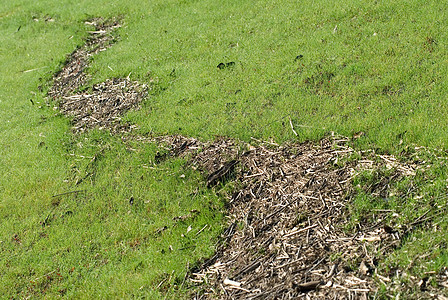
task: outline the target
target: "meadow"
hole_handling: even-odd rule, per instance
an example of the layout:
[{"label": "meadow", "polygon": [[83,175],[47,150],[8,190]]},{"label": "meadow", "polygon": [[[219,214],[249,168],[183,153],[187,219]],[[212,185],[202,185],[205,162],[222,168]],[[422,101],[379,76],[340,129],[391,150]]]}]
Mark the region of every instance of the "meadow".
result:
[{"label": "meadow", "polygon": [[[0,0],[0,219],[0,294],[8,298],[46,297],[95,298],[177,298],[188,295],[187,270],[214,253],[225,224],[225,198],[221,188],[207,188],[202,174],[186,166],[186,160],[174,157],[161,162],[156,161],[160,145],[123,139],[104,130],[93,130],[83,134],[72,134],[70,119],[58,113],[56,102],[46,97],[54,74],[64,66],[67,56],[83,44],[91,28],[84,22],[94,17],[119,17],[123,26],[117,30],[117,41],[111,48],[94,56],[88,70],[91,79],[86,89],[109,78],[127,77],[149,85],[149,93],[139,109],[128,113],[123,119],[138,126],[135,134],[146,136],[179,134],[207,141],[223,135],[248,142],[253,138],[278,142],[318,140],[333,132],[353,138],[353,147],[359,150],[373,149],[378,153],[393,154],[428,166],[415,177],[390,183],[390,202],[371,194],[367,187],[389,175],[380,172],[363,174],[353,185],[359,189],[353,199],[353,224],[368,217],[373,208],[391,210],[400,216],[396,224],[407,224],[429,210],[431,224],[414,230],[392,254],[378,265],[383,269],[403,268],[413,276],[422,277],[445,270],[447,265],[446,234],[448,220],[446,213],[448,128],[446,120],[448,83],[447,19],[445,3],[438,1],[294,1],[290,0],[248,1],[173,0],[163,1],[56,1]],[[417,153],[415,147],[427,149]]]}]

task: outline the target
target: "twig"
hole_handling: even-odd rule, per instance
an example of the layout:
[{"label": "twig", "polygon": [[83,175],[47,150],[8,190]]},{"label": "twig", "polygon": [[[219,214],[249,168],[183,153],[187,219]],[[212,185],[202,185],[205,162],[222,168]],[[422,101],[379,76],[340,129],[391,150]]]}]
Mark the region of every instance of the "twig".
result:
[{"label": "twig", "polygon": [[166,281],[167,281],[168,278],[163,279],[161,282],[160,282],[156,288],[157,289],[159,289],[162,284]]},{"label": "twig", "polygon": [[304,228],[300,229],[296,231],[293,231],[283,236],[285,238],[289,237],[294,235],[308,230],[318,226],[318,224],[313,224],[315,225],[308,226]]},{"label": "twig", "polygon": [[230,285],[232,286],[228,286],[228,288],[235,289],[243,291],[247,293],[251,293],[251,291],[247,289],[241,287]]},{"label": "twig", "polygon": [[195,236],[197,236],[209,225],[207,224],[195,234],[197,235]]},{"label": "twig", "polygon": [[42,69],[47,67],[48,66],[44,66],[42,67],[36,68],[23,71],[22,72],[22,73],[26,73],[31,72]]},{"label": "twig", "polygon": [[45,277],[46,277],[58,271],[56,270],[54,270],[41,276],[34,279],[36,281],[37,281],[42,278]]},{"label": "twig", "polygon": [[325,261],[325,257],[322,258],[315,263],[311,268],[307,270],[305,274],[309,273],[310,272],[316,268],[324,259]]},{"label": "twig", "polygon": [[292,130],[295,135],[298,136],[297,132],[294,130],[294,127],[292,123],[291,117],[289,115],[289,122]]},{"label": "twig", "polygon": [[252,178],[253,177],[260,176],[264,174],[264,172],[261,172],[259,173],[246,176],[244,176],[244,179]]},{"label": "twig", "polygon": [[93,34],[103,34],[108,32],[104,30],[99,30],[97,31],[88,31],[88,33]]}]

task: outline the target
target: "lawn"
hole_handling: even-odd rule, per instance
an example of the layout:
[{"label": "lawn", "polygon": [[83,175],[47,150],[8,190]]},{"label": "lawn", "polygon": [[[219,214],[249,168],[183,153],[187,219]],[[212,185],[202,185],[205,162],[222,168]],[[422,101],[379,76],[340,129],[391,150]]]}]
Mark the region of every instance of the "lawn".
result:
[{"label": "lawn", "polygon": [[[207,189],[203,175],[187,166],[185,158],[173,157],[159,163],[155,158],[163,149],[155,143],[142,143],[112,135],[106,130],[94,130],[81,134],[71,133],[70,119],[57,112],[58,102],[46,97],[53,75],[62,68],[67,56],[83,44],[92,28],[84,22],[94,17],[119,17],[123,26],[116,31],[117,41],[111,48],[93,56],[88,71],[92,78],[85,89],[110,78],[127,76],[149,86],[149,94],[139,109],[128,113],[124,119],[139,126],[134,133],[143,136],[179,134],[207,141],[222,135],[249,142],[253,138],[278,142],[317,140],[333,132],[350,137],[356,136],[352,146],[359,150],[374,149],[378,153],[391,154],[428,166],[425,171],[391,184],[391,201],[386,203],[364,188],[389,175],[385,172],[364,174],[357,179],[352,208],[355,223],[368,217],[371,209],[388,209],[400,215],[397,225],[408,223],[429,209],[434,217],[429,225],[416,228],[390,256],[378,265],[386,271],[401,268],[418,277],[447,268],[446,238],[447,216],[437,213],[446,207],[448,130],[446,119],[448,83],[447,19],[445,5],[439,1],[304,1],[189,1],[185,0],[153,1],[0,1],[0,174],[0,274],[0,293],[10,298],[66,296],[72,298],[182,297],[188,293],[185,275],[188,269],[213,254],[225,223],[225,200],[219,188]],[[415,146],[425,147],[429,151],[415,152]]]}]

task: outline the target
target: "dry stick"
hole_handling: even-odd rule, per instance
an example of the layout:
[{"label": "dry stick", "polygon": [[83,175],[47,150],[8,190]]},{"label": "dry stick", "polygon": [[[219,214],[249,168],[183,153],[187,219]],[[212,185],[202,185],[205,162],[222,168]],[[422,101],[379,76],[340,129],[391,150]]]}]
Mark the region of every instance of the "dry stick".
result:
[{"label": "dry stick", "polygon": [[88,94],[78,94],[76,95],[66,96],[62,96],[63,99],[66,100],[79,99],[84,97],[85,98],[90,98],[96,95]]},{"label": "dry stick", "polygon": [[42,69],[47,67],[48,66],[44,66],[42,67],[36,68],[23,71],[21,72],[23,73],[27,73]]},{"label": "dry stick", "polygon": [[336,263],[337,264],[333,264],[328,273],[326,276],[327,280],[328,279],[334,274],[338,264]]},{"label": "dry stick", "polygon": [[167,281],[168,278],[163,279],[161,282],[160,282],[156,288],[156,289],[160,289],[159,288],[165,281]]},{"label": "dry stick", "polygon": [[[286,267],[296,263],[302,260],[302,258],[300,258],[295,260],[294,260],[290,262],[286,263],[283,264],[278,266],[274,266],[273,269],[278,269]],[[307,269],[308,268],[302,268],[294,271],[298,272],[303,271]]]},{"label": "dry stick", "polygon": [[289,201],[287,204],[286,204],[282,207],[278,209],[269,215],[264,218],[264,220],[266,220],[273,216],[282,211],[291,204],[290,203]]},{"label": "dry stick", "polygon": [[288,116],[290,125],[293,132],[297,137],[298,135],[297,133],[294,129],[294,125],[293,127],[292,121],[290,116]]},{"label": "dry stick", "polygon": [[325,260],[325,257],[322,258],[317,262],[309,269],[304,273],[307,274],[311,272],[313,270],[324,260]]},{"label": "dry stick", "polygon": [[264,174],[264,172],[259,173],[246,176],[244,176],[244,179],[252,178],[253,177],[260,176]]},{"label": "dry stick", "polygon": [[37,281],[42,278],[46,277],[56,272],[58,270],[54,270],[50,272],[46,274],[45,274],[40,277],[35,278],[35,281]]},{"label": "dry stick", "polygon": [[93,34],[103,34],[108,32],[104,30],[99,30],[97,31],[88,31],[88,33]]},{"label": "dry stick", "polygon": [[[409,225],[412,226],[418,225],[434,218],[437,216],[438,216],[444,213],[444,211],[441,211],[431,216],[425,217],[427,218],[420,219],[420,216],[419,218],[420,220],[415,221]],[[426,214],[427,213],[423,214],[426,215]]]},{"label": "dry stick", "polygon": [[413,222],[408,225],[413,226],[420,223],[425,216],[432,210],[430,209],[427,210],[427,211],[420,216],[416,218]]},{"label": "dry stick", "polygon": [[195,234],[197,235],[195,236],[197,236],[209,225],[207,224]]},{"label": "dry stick", "polygon": [[289,237],[293,235],[295,235],[304,231],[306,231],[315,227],[319,225],[318,224],[314,224],[298,230],[296,231],[290,232],[290,233],[283,236],[283,238],[285,238]]},{"label": "dry stick", "polygon": [[233,289],[234,289],[246,292],[247,293],[251,293],[251,291],[247,289],[236,286],[228,286],[228,288]]},{"label": "dry stick", "polygon": [[261,263],[258,258],[254,263],[253,263],[242,270],[237,274],[233,277],[237,278],[237,277],[245,274],[252,271],[253,270],[257,269],[260,265]]}]

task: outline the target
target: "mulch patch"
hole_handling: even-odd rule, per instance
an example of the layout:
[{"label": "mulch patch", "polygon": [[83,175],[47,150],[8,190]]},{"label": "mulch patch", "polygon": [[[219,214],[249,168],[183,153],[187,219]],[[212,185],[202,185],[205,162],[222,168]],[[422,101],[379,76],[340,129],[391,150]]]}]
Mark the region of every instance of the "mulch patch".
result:
[{"label": "mulch patch", "polygon": [[[157,137],[151,140],[167,145],[173,155],[188,157],[188,165],[204,172],[209,186],[217,186],[230,180],[234,181],[237,187],[228,200],[228,227],[221,236],[224,242],[215,255],[190,273],[190,280],[196,288],[195,299],[291,299],[299,298],[316,299],[366,299],[376,295],[380,282],[389,283],[393,280],[387,274],[379,275],[376,263],[397,248],[408,231],[386,225],[387,211],[371,212],[375,222],[363,222],[348,231],[350,196],[352,192],[352,180],[359,172],[384,168],[394,170],[394,179],[414,175],[419,166],[403,163],[393,156],[376,154],[372,151],[357,152],[362,158],[340,162],[356,152],[347,144],[351,141],[344,137],[333,135],[317,143],[291,143],[282,145],[254,140],[253,145],[227,138],[219,138],[214,142],[203,143],[195,139],[178,136]],[[372,192],[383,192],[388,189],[389,182],[385,181]],[[437,277],[441,287],[447,283],[445,273]],[[426,296],[430,297],[431,293],[426,291]]]},{"label": "mulch patch", "polygon": [[181,145],[193,145],[192,151],[199,148],[204,149],[193,156],[190,163],[209,174],[214,174],[229,162],[238,161],[236,180],[239,187],[228,200],[229,226],[223,236],[225,243],[215,256],[192,274],[190,280],[200,287],[195,297],[199,299],[216,298],[234,299],[238,298],[253,299],[290,299],[306,295],[313,298],[352,297],[363,298],[378,289],[372,277],[376,265],[375,255],[380,248],[396,243],[397,237],[385,231],[381,223],[358,228],[356,233],[348,233],[344,230],[349,218],[347,205],[351,179],[360,165],[337,167],[337,161],[351,154],[354,150],[347,146],[347,138],[333,137],[316,144],[310,142],[279,145],[272,143],[261,143],[257,146],[243,145],[232,140],[220,139],[215,143],[200,146],[194,142],[175,137],[171,141],[173,151],[178,152],[183,147],[182,153],[188,153],[189,148]]},{"label": "mulch patch", "polygon": [[90,31],[90,35],[85,44],[69,55],[66,63],[60,72],[53,77],[53,85],[47,95],[59,101],[59,110],[64,114],[72,118],[73,130],[76,134],[92,128],[109,129],[112,133],[123,132],[128,132],[132,129],[132,125],[120,122],[122,115],[129,110],[138,108],[139,103],[146,97],[148,89],[147,85],[132,81],[128,78],[115,78],[93,86],[91,91],[79,92],[88,83],[89,77],[85,71],[89,64],[91,56],[105,50],[112,45],[115,39],[113,31],[121,26],[117,19],[106,20],[97,18],[85,23],[95,26],[95,31]]}]

